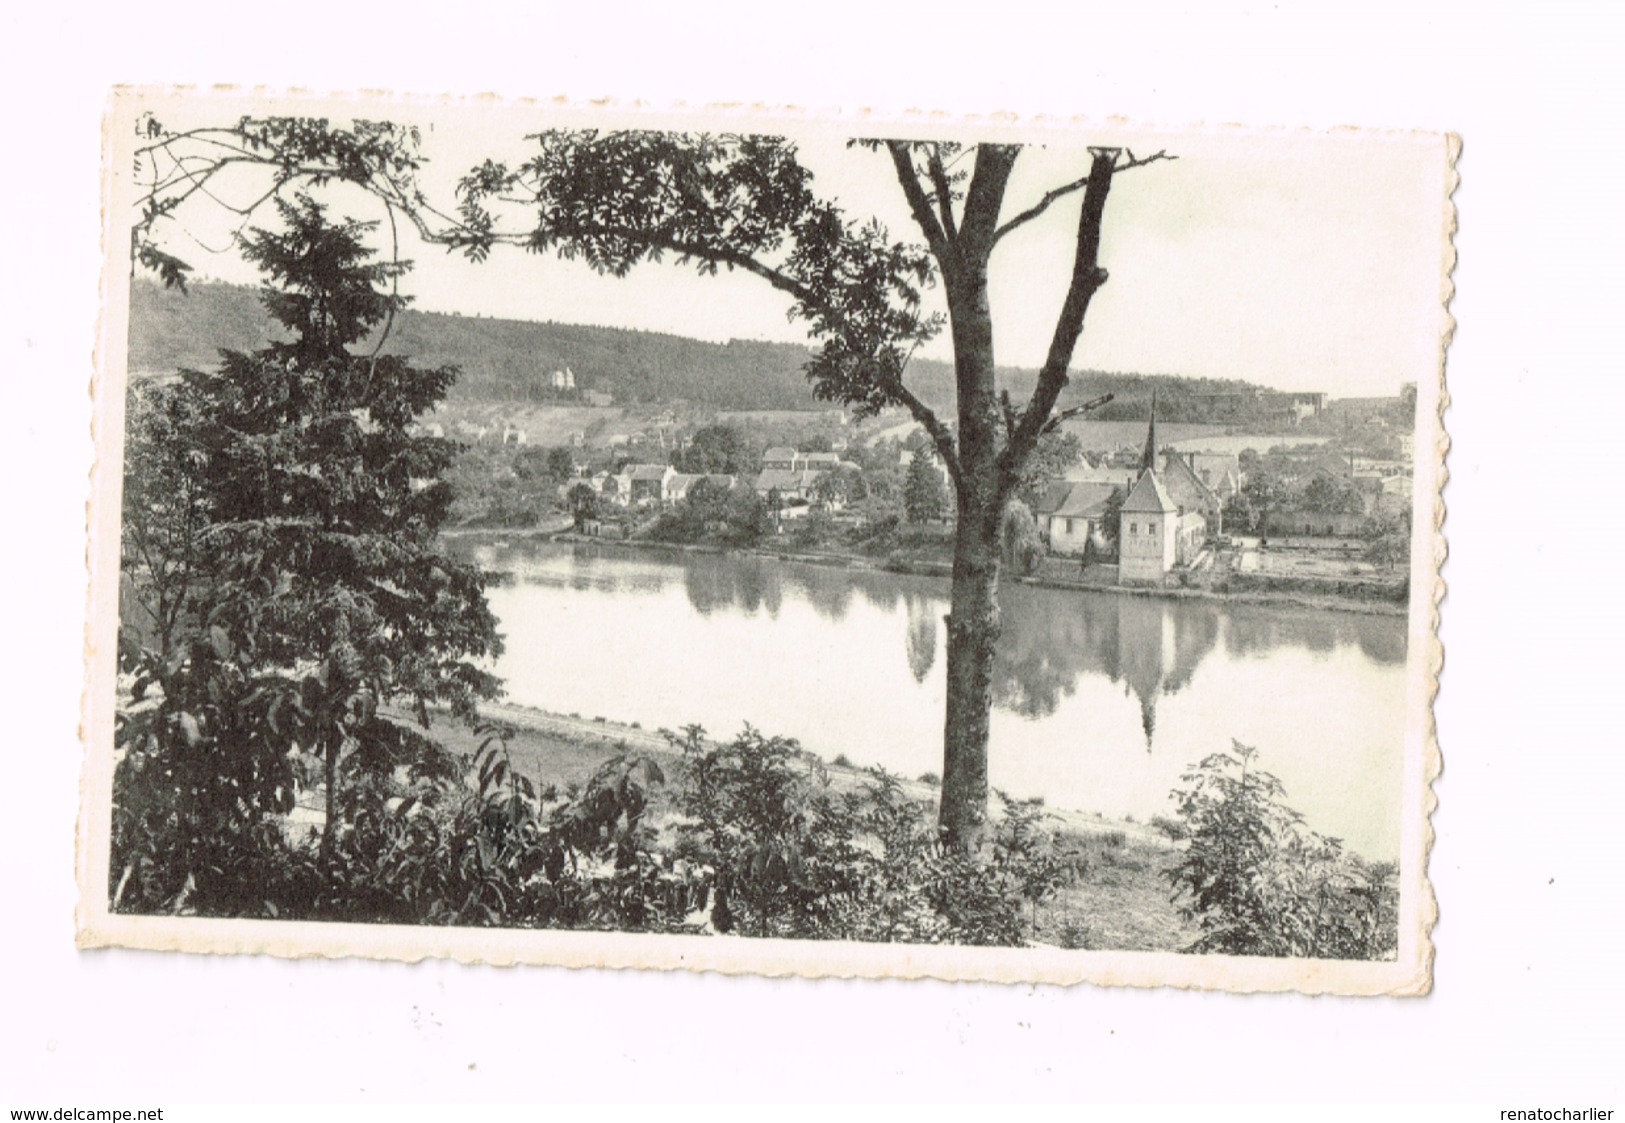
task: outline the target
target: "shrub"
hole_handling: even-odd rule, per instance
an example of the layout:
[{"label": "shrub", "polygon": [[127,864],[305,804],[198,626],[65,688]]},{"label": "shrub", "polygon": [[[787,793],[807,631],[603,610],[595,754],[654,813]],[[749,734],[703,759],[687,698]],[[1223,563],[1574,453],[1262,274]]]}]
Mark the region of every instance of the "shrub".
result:
[{"label": "shrub", "polygon": [[814,509],[800,521],[792,536],[792,543],[799,548],[815,548],[822,545],[835,536],[835,519],[824,509]]},{"label": "shrub", "polygon": [[1085,921],[1071,920],[1065,923],[1060,932],[1058,941],[1061,948],[1075,950],[1086,950],[1097,946],[1098,940],[1096,933],[1091,925]]},{"label": "shrub", "polygon": [[931,804],[908,798],[897,776],[874,768],[860,790],[837,795],[820,763],[806,759],[794,741],[765,736],[749,727],[730,744],[709,744],[698,726],[666,737],[683,755],[679,802],[686,818],[674,854],[715,871],[711,921],[718,930],[762,936],[888,941],[1021,944],[1030,928],[1022,906],[1036,907],[1071,876],[1075,866],[1059,850],[1037,802],[1002,799],[1004,813],[995,825],[992,854],[973,859],[940,844]]},{"label": "shrub", "polygon": [[891,553],[900,544],[902,520],[894,511],[867,518],[849,535],[850,542],[865,553],[877,555]]},{"label": "shrub", "polygon": [[1284,788],[1276,777],[1256,767],[1257,750],[1233,741],[1232,752],[1212,754],[1182,776],[1185,786],[1175,791],[1179,826],[1188,841],[1180,861],[1166,872],[1177,893],[1185,895],[1181,910],[1202,932],[1189,951],[1230,954],[1355,959],[1386,959],[1397,952],[1397,872],[1391,865],[1370,863],[1344,851],[1340,840],[1322,837],[1303,825],[1301,815],[1286,805]]},{"label": "shrub", "polygon": [[679,930],[705,892],[704,878],[685,867],[671,867],[651,846],[654,834],[643,822],[651,788],[665,780],[656,762],[626,750],[603,764],[585,785],[561,798],[554,787],[540,788],[513,768],[503,726],[480,726],[481,747],[468,762],[446,756],[408,769],[362,772],[362,762],[352,762],[327,848],[289,837],[282,824],[267,818],[214,835],[207,877],[188,876],[177,887],[152,862],[130,854],[130,873],[115,894],[115,907],[125,911],[195,912],[218,915],[409,924]]},{"label": "shrub", "polygon": [[1151,818],[1150,825],[1169,839],[1176,842],[1185,840],[1188,834],[1185,824],[1181,821],[1157,814]]},{"label": "shrub", "polygon": [[667,732],[668,741],[683,754],[679,800],[688,821],[678,824],[679,844],[675,852],[715,868],[715,896],[710,918],[717,929],[759,936],[831,936],[842,932],[841,908],[858,893],[866,855],[853,844],[852,816],[842,800],[833,794],[821,765],[805,760],[796,741],[764,735],[748,726],[731,744],[708,744],[700,727],[688,726],[680,734]]}]

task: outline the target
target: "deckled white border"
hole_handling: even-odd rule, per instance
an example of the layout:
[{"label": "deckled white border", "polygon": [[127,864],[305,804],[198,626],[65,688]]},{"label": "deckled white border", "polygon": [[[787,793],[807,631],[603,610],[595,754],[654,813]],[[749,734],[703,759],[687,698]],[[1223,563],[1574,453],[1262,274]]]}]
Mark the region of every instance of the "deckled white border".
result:
[{"label": "deckled white border", "polygon": [[547,109],[567,123],[606,124],[605,114],[634,115],[641,127],[714,127],[720,116],[730,123],[792,119],[856,134],[900,122],[912,133],[1034,141],[1061,132],[1165,134],[1244,129],[1236,125],[1169,128],[1107,121],[928,114],[811,114],[795,108],[733,105],[653,110],[643,105],[502,99],[492,95],[453,99],[383,96],[321,98],[303,91],[116,90],[104,126],[104,272],[93,421],[97,452],[87,521],[91,577],[85,643],[86,680],[81,731],[86,750],[79,819],[77,941],[84,948],[115,946],[206,953],[261,953],[287,957],[364,957],[412,962],[433,956],[480,964],[695,970],[770,976],[920,978],[998,982],[1190,987],[1245,992],[1421,995],[1432,987],[1432,931],[1439,910],[1426,871],[1432,841],[1433,784],[1442,768],[1432,708],[1444,656],[1436,628],[1443,595],[1445,456],[1445,359],[1454,324],[1449,315],[1459,138],[1437,134],[1392,134],[1438,140],[1445,171],[1437,381],[1419,382],[1413,526],[1433,531],[1413,540],[1408,638],[1399,953],[1396,963],[1374,963],[1146,953],[854,943],[539,930],[443,928],[122,915],[107,909],[124,406],[130,274],[127,265],[128,161],[121,145],[137,102],[212,95],[222,103],[275,101],[277,111],[387,117],[391,107]]}]

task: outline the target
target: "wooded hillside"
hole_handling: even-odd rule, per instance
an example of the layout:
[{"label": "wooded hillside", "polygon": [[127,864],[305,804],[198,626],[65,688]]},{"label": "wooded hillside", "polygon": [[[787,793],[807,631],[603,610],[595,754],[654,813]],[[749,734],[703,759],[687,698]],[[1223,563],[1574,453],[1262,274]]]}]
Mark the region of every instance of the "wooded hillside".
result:
[{"label": "wooded hillside", "polygon": [[[547,380],[552,371],[569,367],[579,391],[608,391],[618,404],[685,401],[720,410],[810,410],[830,407],[815,401],[802,369],[811,351],[797,345],[741,340],[718,344],[672,335],[618,328],[510,320],[409,310],[396,321],[385,350],[408,356],[421,365],[456,364],[462,371],[451,397],[479,401],[547,401],[554,393]],[[253,287],[196,282],[184,294],[141,278],[132,287],[129,368],[140,373],[215,366],[220,348],[253,352],[277,337]],[[1242,381],[1088,372],[1075,379],[1062,396],[1061,406],[1109,392],[1118,397],[1097,419],[1144,419],[1153,387],[1158,393],[1159,417],[1169,421],[1209,421],[1212,394],[1254,395],[1263,388]],[[909,382],[924,401],[943,413],[953,412],[953,368],[946,362],[917,359],[909,366]],[[1000,368],[1000,383],[1018,404],[1028,398],[1036,381],[1036,371]],[[1243,421],[1232,402],[1226,421]]]}]

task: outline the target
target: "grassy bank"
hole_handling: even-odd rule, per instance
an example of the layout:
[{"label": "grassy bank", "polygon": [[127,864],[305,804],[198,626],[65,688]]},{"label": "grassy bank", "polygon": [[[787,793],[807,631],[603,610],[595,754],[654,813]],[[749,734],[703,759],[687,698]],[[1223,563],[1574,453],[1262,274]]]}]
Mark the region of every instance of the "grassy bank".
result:
[{"label": "grassy bank", "polygon": [[[1037,908],[1030,937],[1033,942],[1098,950],[1181,950],[1195,939],[1197,930],[1180,916],[1164,874],[1178,853],[1160,833],[1142,824],[1119,821],[1071,809],[1048,809],[1065,849],[1082,858],[1080,877]],[[658,732],[591,716],[563,715],[511,704],[483,706],[483,713],[512,727],[509,748],[516,769],[535,780],[563,788],[583,785],[602,764],[629,748],[648,754],[671,776],[680,758]],[[480,740],[461,724],[443,717],[434,727],[435,738],[455,753],[473,753]],[[808,771],[821,766],[837,791],[855,790],[869,778],[865,770],[851,765],[818,762],[808,753]],[[655,790],[652,821],[657,827],[668,825],[677,814],[669,791]],[[901,783],[911,799],[934,803],[939,793],[934,785],[916,778]]]}]

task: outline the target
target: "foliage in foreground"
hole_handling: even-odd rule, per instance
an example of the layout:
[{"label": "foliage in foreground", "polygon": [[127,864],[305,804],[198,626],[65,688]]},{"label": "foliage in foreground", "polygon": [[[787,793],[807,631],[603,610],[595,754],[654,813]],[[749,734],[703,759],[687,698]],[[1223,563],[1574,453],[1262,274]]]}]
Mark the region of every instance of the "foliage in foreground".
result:
[{"label": "foliage in foreground", "polygon": [[[654,757],[625,750],[608,761],[577,791],[540,786],[514,769],[502,726],[489,725],[471,762],[402,766],[389,773],[347,770],[330,847],[296,835],[275,812],[214,838],[201,867],[188,865],[202,839],[177,847],[161,821],[146,817],[147,832],[127,839],[129,872],[114,890],[114,907],[126,911],[422,924],[718,932],[756,936],[1020,945],[1030,932],[1024,912],[1054,893],[1076,872],[1035,803],[1006,800],[991,854],[978,862],[940,843],[929,803],[909,799],[897,778],[877,769],[859,790],[837,793],[819,763],[790,741],[747,729],[730,743],[708,743],[697,725],[667,737],[681,756],[671,775]],[[120,770],[121,806],[140,797],[139,769]],[[672,810],[655,823],[652,809],[663,796]]]},{"label": "foliage in foreground", "polygon": [[1276,777],[1257,768],[1257,750],[1235,741],[1230,752],[1212,754],[1182,776],[1184,786],[1173,793],[1178,818],[1165,829],[1186,841],[1179,862],[1166,872],[1177,893],[1183,893],[1182,914],[1197,923],[1202,934],[1188,950],[1199,953],[1373,960],[1392,958],[1397,950],[1397,871],[1391,863],[1370,863],[1343,849],[1339,840],[1322,836],[1303,825],[1301,815],[1286,805],[1284,788]]},{"label": "foliage in foreground", "polygon": [[[911,798],[897,777],[875,769],[854,790],[837,790],[820,763],[790,741],[748,728],[730,742],[709,742],[697,725],[666,735],[678,759],[625,750],[605,762],[585,784],[560,791],[514,769],[504,726],[486,725],[479,750],[468,760],[419,752],[389,772],[357,762],[343,770],[331,845],[324,850],[313,827],[302,837],[277,810],[219,821],[210,834],[193,815],[137,816],[141,831],[123,830],[126,873],[114,890],[113,908],[131,912],[416,924],[704,933],[885,942],[1021,945],[1035,934],[1038,908],[1083,873],[1090,858],[1051,829],[1038,802],[1003,799],[989,850],[975,859],[941,843],[929,802]],[[1181,912],[1201,933],[1188,952],[1357,959],[1392,958],[1397,930],[1393,867],[1367,863],[1303,827],[1274,777],[1257,769],[1254,750],[1238,745],[1232,753],[1214,754],[1186,774],[1176,817],[1157,823],[1181,847],[1166,874]],[[127,809],[147,798],[141,760],[121,764],[116,803]]]}]

